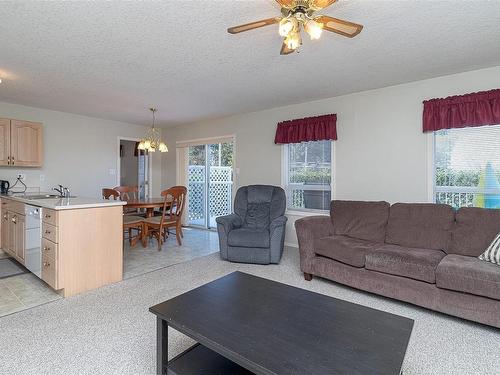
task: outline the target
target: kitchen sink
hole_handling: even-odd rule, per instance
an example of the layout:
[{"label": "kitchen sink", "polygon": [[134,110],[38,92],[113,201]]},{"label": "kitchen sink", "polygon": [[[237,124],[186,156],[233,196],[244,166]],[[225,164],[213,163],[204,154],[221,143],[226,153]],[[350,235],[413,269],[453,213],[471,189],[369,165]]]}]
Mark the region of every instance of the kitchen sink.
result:
[{"label": "kitchen sink", "polygon": [[38,195],[29,195],[24,198],[32,200],[47,199],[57,199],[72,198],[76,198],[76,196],[62,197],[56,194],[42,194]]}]

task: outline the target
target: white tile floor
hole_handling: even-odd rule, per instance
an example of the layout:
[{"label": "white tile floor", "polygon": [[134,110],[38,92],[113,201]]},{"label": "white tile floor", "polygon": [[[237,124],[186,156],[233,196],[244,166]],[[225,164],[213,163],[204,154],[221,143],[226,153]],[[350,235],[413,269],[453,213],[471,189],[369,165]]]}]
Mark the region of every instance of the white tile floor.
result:
[{"label": "white tile floor", "polygon": [[[152,239],[144,249],[140,243],[131,249],[127,240],[124,245],[124,279],[130,278],[210,254],[218,251],[218,238],[216,232],[195,229],[185,228],[184,233],[183,246],[178,246],[174,235],[169,237],[163,246],[162,251],[158,251],[156,241]],[[33,274],[29,273],[0,279],[0,317],[57,300],[63,298]],[[6,255],[0,249],[0,259]]]}]

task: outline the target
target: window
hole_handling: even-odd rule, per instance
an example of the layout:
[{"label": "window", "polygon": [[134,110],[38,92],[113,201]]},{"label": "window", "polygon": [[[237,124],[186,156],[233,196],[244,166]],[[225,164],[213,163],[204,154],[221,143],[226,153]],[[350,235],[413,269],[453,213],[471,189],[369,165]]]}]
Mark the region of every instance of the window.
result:
[{"label": "window", "polygon": [[284,145],[284,183],[287,196],[287,204],[289,209],[308,210],[328,210],[330,206],[331,196],[332,168],[332,141],[327,140],[323,141],[317,141],[289,144]]},{"label": "window", "polygon": [[443,130],[435,132],[434,152],[435,174],[434,187],[435,199],[436,203],[443,203],[451,205],[456,208],[467,207],[500,208],[500,125]]}]

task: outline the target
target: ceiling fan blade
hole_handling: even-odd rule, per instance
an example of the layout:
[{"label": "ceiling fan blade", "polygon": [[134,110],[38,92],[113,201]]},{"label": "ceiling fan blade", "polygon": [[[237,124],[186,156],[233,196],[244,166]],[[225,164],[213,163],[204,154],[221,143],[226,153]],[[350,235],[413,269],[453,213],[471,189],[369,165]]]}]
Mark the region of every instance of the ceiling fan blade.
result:
[{"label": "ceiling fan blade", "polygon": [[281,19],[280,17],[273,17],[275,18],[271,18],[253,22],[233,27],[228,28],[227,31],[232,34],[235,34],[266,26],[267,26],[278,23]]},{"label": "ceiling fan blade", "polygon": [[310,8],[311,9],[315,11],[326,8],[336,2],[338,0],[310,0],[309,6]]},{"label": "ceiling fan blade", "polygon": [[319,16],[315,18],[315,22],[316,21],[323,24],[323,30],[326,30],[332,32],[351,38],[359,34],[363,28],[363,26],[358,24],[343,20],[327,16]]},{"label": "ceiling fan blade", "polygon": [[296,0],[276,0],[277,3],[283,8],[291,9],[295,7],[296,5]]},{"label": "ceiling fan blade", "polygon": [[296,50],[289,49],[284,41],[281,47],[280,54],[281,55],[287,55],[292,53]]}]

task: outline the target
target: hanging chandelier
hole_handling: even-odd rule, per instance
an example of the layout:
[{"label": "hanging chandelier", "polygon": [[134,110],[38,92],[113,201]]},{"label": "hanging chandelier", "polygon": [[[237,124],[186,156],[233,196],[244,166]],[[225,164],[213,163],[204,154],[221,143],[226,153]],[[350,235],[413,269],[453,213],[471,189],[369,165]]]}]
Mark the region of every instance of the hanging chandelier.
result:
[{"label": "hanging chandelier", "polygon": [[152,115],[153,119],[151,128],[149,128],[146,134],[145,138],[141,139],[141,140],[138,146],[138,150],[143,150],[147,152],[154,152],[157,150],[161,152],[168,152],[168,148],[166,144],[161,140],[160,131],[155,128],[155,114],[158,110],[155,108],[150,108]]}]

